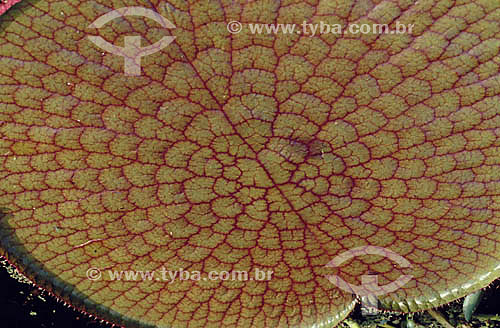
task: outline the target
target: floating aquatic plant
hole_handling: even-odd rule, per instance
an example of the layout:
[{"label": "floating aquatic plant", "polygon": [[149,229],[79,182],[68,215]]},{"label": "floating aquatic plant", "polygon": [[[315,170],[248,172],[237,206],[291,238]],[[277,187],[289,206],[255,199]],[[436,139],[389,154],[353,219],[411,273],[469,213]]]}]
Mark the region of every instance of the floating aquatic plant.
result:
[{"label": "floating aquatic plant", "polygon": [[[0,17],[0,206],[4,208],[0,224],[0,253],[35,283],[80,310],[125,327],[315,327],[336,325],[350,313],[357,298],[326,279],[333,275],[352,285],[360,285],[364,276],[375,275],[382,287],[407,274],[413,278],[396,290],[377,297],[385,309],[410,312],[439,306],[486,286],[500,275],[500,50],[500,2],[488,0],[239,1],[87,1],[25,0]],[[123,45],[125,35],[141,36],[144,44],[153,44],[165,36],[175,36],[174,42],[156,53],[142,58],[140,76],[124,75],[124,59],[95,46],[87,36],[100,36],[112,45]],[[346,27],[351,24],[379,24],[412,26],[412,33],[277,33],[250,33],[249,24],[323,24]],[[93,21],[116,8],[145,5],[170,21],[176,28],[166,29],[154,20],[137,17],[119,17],[101,28],[88,28]],[[170,280],[157,279],[117,280],[108,275],[109,270],[141,272],[199,272],[202,279]],[[358,255],[333,268],[326,265],[336,257],[360,246],[385,248],[409,261],[410,267],[402,267],[382,255]],[[256,271],[273,271],[268,280],[204,280],[210,271]],[[242,32],[228,31],[230,21],[241,22]],[[0,14],[16,1],[0,4]]]}]

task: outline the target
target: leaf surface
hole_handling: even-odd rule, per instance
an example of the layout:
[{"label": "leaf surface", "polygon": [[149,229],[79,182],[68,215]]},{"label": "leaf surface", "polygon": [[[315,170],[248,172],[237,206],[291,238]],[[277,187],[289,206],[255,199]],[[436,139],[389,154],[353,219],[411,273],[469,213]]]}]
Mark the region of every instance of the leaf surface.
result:
[{"label": "leaf surface", "polygon": [[[354,308],[354,297],[326,279],[333,274],[350,284],[361,285],[363,275],[377,275],[380,286],[388,284],[407,274],[413,277],[407,284],[380,297],[385,308],[412,312],[446,303],[490,283],[500,275],[500,76],[497,69],[500,64],[500,3],[488,0],[438,1],[151,1],[69,1],[43,0],[24,2],[0,18],[0,206],[6,209],[0,223],[0,252],[38,284],[74,306],[126,327],[313,327],[337,324]],[[369,23],[414,25],[412,34],[347,34],[251,33],[248,23],[301,24],[338,24]],[[124,46],[125,36],[142,36],[142,46],[153,44],[165,36],[176,36],[174,43],[142,59],[140,76],[124,75],[124,58],[104,51],[88,40],[88,36],[100,36],[113,45]],[[98,17],[125,6],[145,6],[161,14],[176,26],[167,30],[153,20],[140,17],[121,17],[98,29],[88,27]],[[382,254],[356,256],[333,268],[325,266],[335,257],[359,247],[382,247],[408,260],[410,267],[402,267]],[[273,271],[271,280],[206,280],[210,271],[247,271],[254,275],[256,269]],[[164,281],[160,270],[200,272],[202,279]],[[108,274],[113,271],[156,272],[154,279],[116,280]],[[226,25],[232,21],[243,22],[243,32],[230,35]],[[101,269],[101,279],[88,279],[89,270]]]}]

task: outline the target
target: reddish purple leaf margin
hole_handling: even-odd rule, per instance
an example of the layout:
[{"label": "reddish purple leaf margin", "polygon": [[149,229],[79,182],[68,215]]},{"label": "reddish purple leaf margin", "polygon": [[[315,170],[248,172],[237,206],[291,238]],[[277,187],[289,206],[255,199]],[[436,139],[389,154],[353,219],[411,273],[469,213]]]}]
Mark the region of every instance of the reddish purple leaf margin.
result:
[{"label": "reddish purple leaf margin", "polygon": [[4,14],[8,9],[17,3],[21,1],[22,0],[0,0],[0,15]]}]

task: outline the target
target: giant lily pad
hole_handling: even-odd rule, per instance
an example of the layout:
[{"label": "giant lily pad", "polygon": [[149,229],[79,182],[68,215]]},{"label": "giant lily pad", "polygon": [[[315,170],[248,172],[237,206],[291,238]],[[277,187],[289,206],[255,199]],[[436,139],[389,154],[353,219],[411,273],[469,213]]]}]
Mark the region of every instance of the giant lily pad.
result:
[{"label": "giant lily pad", "polygon": [[[490,283],[500,275],[500,25],[500,2],[492,0],[449,0],[191,1],[87,1],[25,0],[0,17],[0,206],[4,208],[0,224],[0,253],[37,284],[78,309],[127,327],[325,327],[337,324],[353,309],[357,297],[345,286],[361,285],[376,274],[378,284],[385,287],[405,275],[411,279],[377,296],[386,310],[417,311],[450,302]],[[250,24],[279,24],[346,26],[354,24],[380,24],[412,26],[411,33],[313,33],[297,30],[292,33],[267,31],[251,33]],[[141,59],[138,74],[126,74],[124,58],[93,43],[88,36],[98,37],[118,47],[141,36],[143,48],[167,37],[176,37],[171,44]],[[118,15],[107,24],[90,26],[97,19],[119,8],[139,6],[157,12],[174,26],[149,18]],[[252,279],[207,279],[210,272],[248,271]],[[160,272],[199,272],[200,279],[163,279]],[[113,274],[123,272],[155,272],[156,276],[117,279]],[[255,270],[273,273],[259,280]]]}]

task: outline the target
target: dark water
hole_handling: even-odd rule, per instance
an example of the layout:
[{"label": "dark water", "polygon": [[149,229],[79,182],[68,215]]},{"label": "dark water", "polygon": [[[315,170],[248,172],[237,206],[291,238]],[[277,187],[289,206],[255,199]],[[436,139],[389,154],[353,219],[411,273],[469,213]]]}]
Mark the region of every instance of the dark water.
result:
[{"label": "dark water", "polygon": [[108,328],[112,325],[101,324],[95,320],[87,318],[83,315],[76,312],[60,303],[45,293],[39,292],[38,289],[30,285],[21,283],[10,276],[5,267],[0,264],[0,328],[47,328],[51,327],[58,328]]}]

